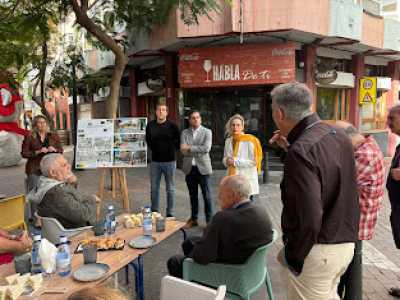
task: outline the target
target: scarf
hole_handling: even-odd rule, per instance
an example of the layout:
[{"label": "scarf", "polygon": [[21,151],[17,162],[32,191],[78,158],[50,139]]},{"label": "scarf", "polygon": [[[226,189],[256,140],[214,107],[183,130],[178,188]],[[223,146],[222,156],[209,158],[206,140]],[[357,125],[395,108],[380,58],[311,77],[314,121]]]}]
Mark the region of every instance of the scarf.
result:
[{"label": "scarf", "polygon": [[[261,165],[263,156],[262,149],[260,142],[256,137],[250,134],[242,134],[238,135],[234,135],[232,138],[233,154],[234,159],[236,159],[238,154],[239,144],[240,142],[245,141],[250,142],[253,144],[254,148],[254,157],[256,164],[257,170],[260,174],[261,170]],[[228,175],[235,175],[236,173],[236,167],[231,165],[228,169]]]}]

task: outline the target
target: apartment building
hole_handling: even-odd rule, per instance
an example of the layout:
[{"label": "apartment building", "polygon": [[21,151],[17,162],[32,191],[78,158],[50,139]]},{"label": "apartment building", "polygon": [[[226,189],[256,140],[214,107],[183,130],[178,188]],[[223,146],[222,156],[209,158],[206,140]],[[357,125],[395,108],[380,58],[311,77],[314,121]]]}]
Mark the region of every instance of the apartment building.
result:
[{"label": "apartment building", "polygon": [[[170,116],[183,127],[187,111],[195,108],[202,112],[204,124],[214,131],[214,152],[222,152],[224,137],[224,124],[233,113],[242,113],[247,121],[247,130],[259,137],[265,146],[275,129],[270,110],[270,92],[275,85],[295,80],[306,83],[314,94],[314,109],[325,121],[347,120],[353,123],[365,133],[374,135],[386,155],[392,154],[396,140],[386,128],[386,113],[388,108],[399,100],[400,22],[380,16],[378,11],[385,8],[388,1],[330,0],[245,0],[234,0],[230,6],[221,1],[222,12],[211,12],[210,17],[202,17],[198,25],[188,26],[182,22],[179,11],[172,13],[168,24],[157,29],[137,43],[136,48],[130,49],[131,115],[152,116],[156,102],[165,100],[170,108]],[[372,101],[360,101],[361,80],[365,77],[374,78],[376,91]],[[142,84],[158,80],[164,82],[165,90],[143,93]],[[215,154],[217,160],[220,155]]]}]

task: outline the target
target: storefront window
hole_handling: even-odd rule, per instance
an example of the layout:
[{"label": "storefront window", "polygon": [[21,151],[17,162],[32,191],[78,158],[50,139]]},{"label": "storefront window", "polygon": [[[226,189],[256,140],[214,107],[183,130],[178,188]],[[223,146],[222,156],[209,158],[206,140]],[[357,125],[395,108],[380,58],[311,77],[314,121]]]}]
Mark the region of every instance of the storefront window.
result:
[{"label": "storefront window", "polygon": [[333,120],[335,119],[336,101],[336,90],[332,89],[319,88],[318,90],[317,97],[318,101],[317,102],[317,112],[321,119],[326,120]]},{"label": "storefront window", "polygon": [[387,108],[386,106],[387,102],[386,97],[387,99],[387,92],[378,91],[376,104],[371,103],[367,103],[363,104],[360,108],[361,124],[361,128],[363,131],[374,130],[380,130],[385,129],[386,125],[386,112]]},{"label": "storefront window", "polygon": [[324,88],[318,88],[317,93],[317,112],[322,120],[329,120],[333,121],[338,120],[347,120],[349,111],[349,100],[346,90],[342,89]]},{"label": "storefront window", "polygon": [[[183,91],[184,99],[184,116],[181,116],[181,120],[186,119],[187,111],[194,109],[201,111],[203,125],[213,130],[213,145],[218,146],[223,146],[225,138],[225,125],[229,118],[236,113],[241,114],[245,120],[245,126],[246,132],[257,136],[262,142],[265,141],[265,101],[268,94],[267,90],[262,88],[246,89],[240,88],[234,89],[233,88],[220,90],[188,91]],[[186,120],[181,124],[184,128],[188,125]]]}]

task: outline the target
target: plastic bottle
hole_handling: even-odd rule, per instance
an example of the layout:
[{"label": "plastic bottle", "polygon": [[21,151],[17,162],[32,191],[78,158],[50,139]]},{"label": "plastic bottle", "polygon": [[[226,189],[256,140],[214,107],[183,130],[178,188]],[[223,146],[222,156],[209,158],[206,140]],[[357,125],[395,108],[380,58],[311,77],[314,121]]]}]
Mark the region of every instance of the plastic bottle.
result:
[{"label": "plastic bottle", "polygon": [[143,213],[142,211],[143,217],[143,235],[146,236],[152,236],[152,213],[150,207],[147,206],[143,208]]},{"label": "plastic bottle", "polygon": [[59,276],[64,277],[69,275],[71,271],[71,256],[67,237],[65,236],[60,236],[60,243],[58,247],[58,250],[56,258],[56,264],[57,272]]},{"label": "plastic bottle", "polygon": [[107,235],[111,235],[115,233],[116,227],[116,221],[114,207],[113,205],[109,205],[108,207],[108,211],[106,215],[106,219],[105,223],[106,231]]},{"label": "plastic bottle", "polygon": [[39,251],[41,240],[41,235],[34,235],[33,238],[33,243],[31,255],[31,273],[33,274],[42,273],[41,259],[40,258]]}]

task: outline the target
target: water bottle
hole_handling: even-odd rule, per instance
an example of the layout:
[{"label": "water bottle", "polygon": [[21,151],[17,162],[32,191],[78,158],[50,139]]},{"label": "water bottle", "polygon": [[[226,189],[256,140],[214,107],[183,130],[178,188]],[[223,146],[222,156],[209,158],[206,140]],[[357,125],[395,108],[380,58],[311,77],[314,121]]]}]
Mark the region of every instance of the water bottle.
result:
[{"label": "water bottle", "polygon": [[143,235],[146,236],[152,236],[152,213],[150,207],[147,206],[143,208],[143,213],[142,211],[143,217]]},{"label": "water bottle", "polygon": [[39,253],[39,251],[41,240],[41,235],[34,235],[33,238],[33,243],[31,255],[31,273],[34,274],[41,273],[42,271],[41,261]]},{"label": "water bottle", "polygon": [[108,211],[106,215],[106,222],[105,220],[106,232],[109,236],[110,235],[114,234],[116,229],[116,220],[115,216],[114,207],[113,205],[109,205],[108,207]]},{"label": "water bottle", "polygon": [[60,243],[58,247],[58,251],[56,257],[56,264],[57,272],[59,276],[64,277],[69,275],[71,271],[71,256],[67,237],[65,236],[60,236]]}]

